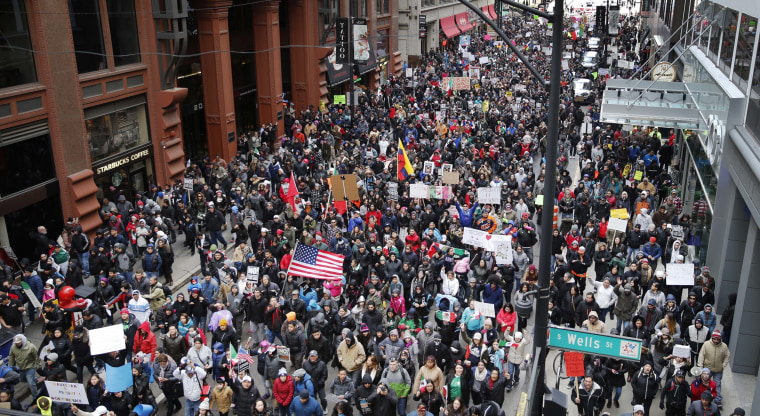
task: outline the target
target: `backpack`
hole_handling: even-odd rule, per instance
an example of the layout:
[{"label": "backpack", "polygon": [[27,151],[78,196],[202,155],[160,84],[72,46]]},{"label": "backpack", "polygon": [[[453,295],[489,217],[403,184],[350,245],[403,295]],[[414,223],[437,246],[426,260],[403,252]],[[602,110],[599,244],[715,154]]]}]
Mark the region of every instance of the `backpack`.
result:
[{"label": "backpack", "polygon": [[166,285],[162,285],[162,287],[165,298],[169,298],[171,297],[173,293],[171,288]]}]

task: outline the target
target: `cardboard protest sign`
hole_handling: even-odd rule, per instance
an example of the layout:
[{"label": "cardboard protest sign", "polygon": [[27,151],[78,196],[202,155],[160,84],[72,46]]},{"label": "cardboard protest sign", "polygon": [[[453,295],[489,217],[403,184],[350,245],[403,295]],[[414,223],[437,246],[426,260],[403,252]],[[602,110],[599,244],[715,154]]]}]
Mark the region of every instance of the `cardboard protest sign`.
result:
[{"label": "cardboard protest sign", "polygon": [[627,227],[628,223],[627,219],[622,219],[611,217],[609,219],[608,225],[608,229],[617,231],[626,232]]},{"label": "cardboard protest sign", "polygon": [[360,200],[357,184],[357,177],[353,174],[347,174],[343,175],[334,175],[330,177],[331,188],[333,195],[333,200],[339,202],[348,200],[351,201],[356,201]]},{"label": "cardboard protest sign", "polygon": [[459,172],[455,171],[449,171],[443,170],[442,182],[445,184],[451,185],[455,185],[459,183]]},{"label": "cardboard protest sign", "polygon": [[89,331],[90,347],[92,357],[93,356],[126,349],[123,326],[120,324],[109,326],[103,328],[95,329]]},{"label": "cardboard protest sign", "polygon": [[[83,384],[77,383],[61,382],[45,381],[45,385],[47,389],[48,395],[53,401],[78,404],[89,404],[89,400],[85,391]],[[131,378],[131,367],[130,369],[130,380]]]},{"label": "cardboard protest sign", "polygon": [[501,204],[501,191],[499,188],[489,187],[482,187],[478,189],[478,202],[481,204]]},{"label": "cardboard protest sign", "polygon": [[482,302],[474,301],[474,306],[476,311],[480,312],[484,317],[491,317],[495,318],[496,316],[493,304]]},{"label": "cardboard protest sign", "polygon": [[690,263],[679,264],[669,263],[666,266],[666,284],[670,286],[676,285],[689,286],[694,286],[694,266]]}]

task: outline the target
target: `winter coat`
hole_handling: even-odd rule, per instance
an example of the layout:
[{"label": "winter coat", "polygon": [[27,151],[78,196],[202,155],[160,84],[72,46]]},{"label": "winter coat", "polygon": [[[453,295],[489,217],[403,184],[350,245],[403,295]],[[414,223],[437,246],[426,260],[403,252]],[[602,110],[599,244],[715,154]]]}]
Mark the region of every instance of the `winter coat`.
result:
[{"label": "winter coat", "polygon": [[720,414],[720,409],[716,403],[710,403],[709,410],[705,410],[701,400],[693,401],[687,410],[686,416],[716,416]]},{"label": "winter coat", "polygon": [[689,384],[685,381],[679,382],[673,377],[666,382],[663,388],[660,401],[661,404],[666,404],[669,408],[680,409],[685,408],[691,393]]},{"label": "winter coat", "polygon": [[322,390],[325,386],[328,375],[328,370],[325,362],[320,359],[313,363],[312,364],[311,360],[306,360],[303,364],[303,368],[307,373],[310,377],[315,386],[318,390]]},{"label": "winter coat", "polygon": [[273,393],[275,400],[279,406],[289,406],[294,397],[294,393],[295,389],[294,382],[293,378],[289,374],[284,382],[278,377],[274,380],[273,387]]},{"label": "winter coat", "polygon": [[[352,333],[348,333],[346,339],[341,342],[337,350],[337,356],[340,363],[347,371],[352,372],[360,369],[366,358],[365,350],[361,343],[358,343],[355,339]],[[350,340],[350,345],[345,341]]]},{"label": "winter coat", "polygon": [[220,390],[214,387],[210,394],[210,400],[209,405],[212,410],[215,404],[220,414],[221,413],[228,413],[231,407],[233,396],[234,394],[232,388],[226,385]]},{"label": "winter coat", "polygon": [[654,369],[647,375],[644,371],[644,367],[634,377],[631,382],[633,390],[635,396],[645,400],[649,400],[655,397],[659,388],[659,381]]},{"label": "winter coat", "polygon": [[613,312],[617,319],[621,319],[625,322],[631,320],[638,307],[638,300],[635,294],[631,291],[627,295],[625,292],[622,285],[615,287],[614,292],[617,298]]},{"label": "winter coat", "polygon": [[253,411],[256,400],[261,397],[257,388],[252,384],[248,390],[244,388],[239,380],[235,380],[231,385],[233,392],[233,398],[232,400],[235,405],[236,413],[242,415],[251,415]]},{"label": "winter coat", "polygon": [[700,350],[697,362],[697,367],[706,367],[713,373],[721,373],[728,366],[730,353],[728,347],[728,345],[722,342],[716,346],[712,341],[709,341],[704,343]]},{"label": "winter coat", "polygon": [[[322,416],[322,409],[318,400],[311,396],[306,403],[302,403],[300,399],[292,401],[290,405],[290,413],[294,416]],[[237,414],[249,414],[247,413],[239,413],[239,409]]]},{"label": "winter coat", "polygon": [[[157,347],[157,343],[155,335],[151,330],[149,321],[145,321],[140,326],[134,337],[134,342],[133,349],[134,353],[142,352],[146,354],[150,354],[152,362]],[[145,334],[142,334],[144,330]]]}]

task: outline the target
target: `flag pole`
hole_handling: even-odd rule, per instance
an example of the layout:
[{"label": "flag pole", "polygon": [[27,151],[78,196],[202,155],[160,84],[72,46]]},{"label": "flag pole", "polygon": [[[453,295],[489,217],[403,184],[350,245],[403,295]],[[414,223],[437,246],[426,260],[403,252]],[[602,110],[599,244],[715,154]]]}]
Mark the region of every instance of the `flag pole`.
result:
[{"label": "flag pole", "polygon": [[[289,276],[290,276],[289,270],[292,266],[292,260],[291,263],[290,263],[287,271],[286,272],[286,277]],[[296,240],[296,244],[294,248],[294,253],[296,253],[297,252],[297,248],[298,244],[301,244],[297,241]]]}]

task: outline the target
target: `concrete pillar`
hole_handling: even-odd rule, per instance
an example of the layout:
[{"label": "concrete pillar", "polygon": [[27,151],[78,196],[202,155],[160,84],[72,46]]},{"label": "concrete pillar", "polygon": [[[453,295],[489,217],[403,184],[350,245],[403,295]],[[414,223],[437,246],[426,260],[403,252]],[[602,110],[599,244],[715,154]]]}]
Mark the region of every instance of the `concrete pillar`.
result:
[{"label": "concrete pillar", "polygon": [[726,170],[720,181],[716,201],[727,201],[727,203],[716,205],[711,226],[711,235],[709,241],[709,247],[706,265],[712,268],[717,267],[713,274],[716,278],[716,312],[722,312],[727,305],[728,294],[736,292],[738,287],[744,258],[745,245],[747,244],[747,231],[750,220],[744,211],[744,201],[736,186],[732,181],[730,173]]},{"label": "concrete pillar", "polygon": [[[230,47],[228,17],[232,0],[197,0],[192,3],[196,9],[201,57],[201,65],[203,81],[204,105],[209,148],[209,154],[212,160],[218,153],[225,160],[229,161],[236,155],[237,149],[235,113],[230,54]],[[222,51],[212,53],[209,51]]]},{"label": "concrete pillar", "polygon": [[[284,111],[282,104],[282,71],[281,64],[279,10],[280,0],[271,0],[257,5],[253,8],[254,40],[258,102],[259,119],[261,124],[278,123],[277,132],[278,137],[282,136],[284,129],[283,123]],[[298,66],[298,62],[294,61],[292,67]]]},{"label": "concrete pillar", "polygon": [[294,0],[289,5],[289,36],[291,45],[309,45],[305,47],[290,47],[291,78],[296,114],[312,105],[318,110],[320,99],[327,96],[327,79],[321,79],[320,59],[331,52],[330,48],[319,49],[319,27],[313,23],[318,21],[318,10],[316,1],[302,0]]},{"label": "concrete pillar", "polygon": [[738,373],[755,374],[760,364],[760,304],[754,300],[760,295],[760,282],[755,277],[756,271],[760,265],[760,233],[754,220],[750,220],[745,231],[746,237],[746,244],[742,253],[744,260],[740,275],[737,290],[731,293],[737,293],[737,307],[734,314],[730,345],[730,362],[732,371]]}]

